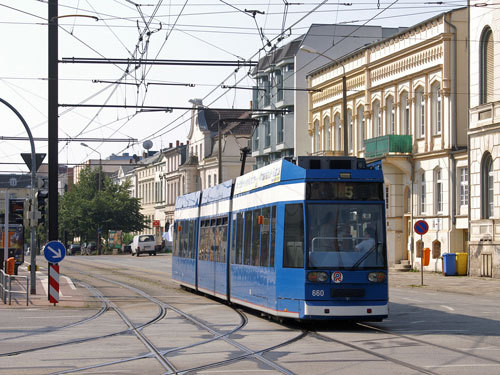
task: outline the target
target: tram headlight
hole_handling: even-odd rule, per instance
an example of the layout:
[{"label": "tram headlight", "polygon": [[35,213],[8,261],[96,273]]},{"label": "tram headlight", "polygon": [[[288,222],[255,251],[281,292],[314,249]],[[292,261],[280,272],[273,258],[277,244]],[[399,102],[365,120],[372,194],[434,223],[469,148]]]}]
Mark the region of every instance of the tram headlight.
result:
[{"label": "tram headlight", "polygon": [[368,274],[368,280],[373,283],[381,283],[385,281],[387,277],[385,272],[372,272]]},{"label": "tram headlight", "polygon": [[329,276],[327,272],[323,272],[313,271],[314,272],[309,272],[307,275],[307,280],[311,282],[319,282],[323,283],[328,281],[329,280]]}]

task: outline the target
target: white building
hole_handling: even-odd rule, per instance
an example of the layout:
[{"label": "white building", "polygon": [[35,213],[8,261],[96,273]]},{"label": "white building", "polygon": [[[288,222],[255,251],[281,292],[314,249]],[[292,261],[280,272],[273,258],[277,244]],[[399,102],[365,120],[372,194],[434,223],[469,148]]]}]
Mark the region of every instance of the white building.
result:
[{"label": "white building", "polygon": [[470,271],[472,275],[500,277],[500,92],[500,62],[498,44],[500,40],[500,11],[492,0],[481,1],[473,0],[470,3],[470,87],[469,91],[470,119],[468,133],[469,137],[470,203]]}]

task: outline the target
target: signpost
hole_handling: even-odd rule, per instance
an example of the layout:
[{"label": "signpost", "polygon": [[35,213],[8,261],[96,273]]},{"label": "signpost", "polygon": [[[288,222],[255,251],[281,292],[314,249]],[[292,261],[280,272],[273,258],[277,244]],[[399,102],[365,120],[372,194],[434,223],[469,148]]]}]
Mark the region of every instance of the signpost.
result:
[{"label": "signpost", "polygon": [[48,262],[49,267],[49,289],[48,298],[50,302],[55,304],[59,302],[59,262],[63,260],[66,255],[66,250],[64,244],[59,241],[49,241],[44,247],[43,252],[44,256]]},{"label": "signpost", "polygon": [[424,220],[418,220],[414,225],[414,229],[417,234],[420,234],[421,238],[421,283],[422,287],[424,285],[423,280],[423,264],[424,252],[423,235],[427,233],[429,228],[428,223]]}]

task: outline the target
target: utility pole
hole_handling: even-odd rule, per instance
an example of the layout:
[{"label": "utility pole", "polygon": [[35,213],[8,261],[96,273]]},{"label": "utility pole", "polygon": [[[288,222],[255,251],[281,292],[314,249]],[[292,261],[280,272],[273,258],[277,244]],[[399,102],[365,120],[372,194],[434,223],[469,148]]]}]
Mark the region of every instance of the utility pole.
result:
[{"label": "utility pole", "polygon": [[48,178],[49,183],[48,194],[48,240],[58,240],[58,0],[49,0],[48,3],[48,165],[49,169]]}]

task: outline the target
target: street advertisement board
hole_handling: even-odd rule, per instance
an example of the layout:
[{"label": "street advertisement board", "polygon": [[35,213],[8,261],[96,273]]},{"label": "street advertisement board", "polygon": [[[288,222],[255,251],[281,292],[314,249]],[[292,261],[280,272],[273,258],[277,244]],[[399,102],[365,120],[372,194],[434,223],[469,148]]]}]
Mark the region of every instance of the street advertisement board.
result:
[{"label": "street advertisement board", "polygon": [[[17,265],[23,264],[24,260],[24,227],[20,224],[9,224],[8,247],[8,257],[14,257]],[[1,225],[1,232],[0,255],[1,253],[0,259],[4,260],[4,225]]]},{"label": "street advertisement board", "polygon": [[109,236],[108,240],[110,248],[113,249],[121,249],[122,247],[122,231],[120,230],[110,230],[109,232]]}]

